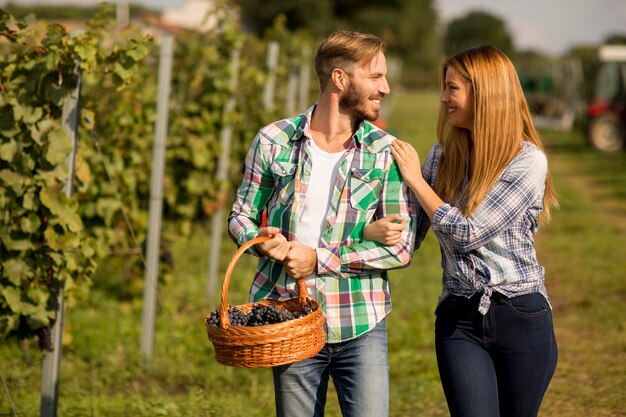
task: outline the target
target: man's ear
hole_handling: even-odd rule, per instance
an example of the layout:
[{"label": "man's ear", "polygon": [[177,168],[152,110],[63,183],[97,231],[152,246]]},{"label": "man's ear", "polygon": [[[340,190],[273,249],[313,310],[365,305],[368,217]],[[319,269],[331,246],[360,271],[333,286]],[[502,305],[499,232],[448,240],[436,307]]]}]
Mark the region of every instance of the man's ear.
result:
[{"label": "man's ear", "polygon": [[348,76],[342,69],[336,68],[332,71],[331,76],[331,81],[334,85],[339,91],[343,91],[346,87],[348,82]]}]

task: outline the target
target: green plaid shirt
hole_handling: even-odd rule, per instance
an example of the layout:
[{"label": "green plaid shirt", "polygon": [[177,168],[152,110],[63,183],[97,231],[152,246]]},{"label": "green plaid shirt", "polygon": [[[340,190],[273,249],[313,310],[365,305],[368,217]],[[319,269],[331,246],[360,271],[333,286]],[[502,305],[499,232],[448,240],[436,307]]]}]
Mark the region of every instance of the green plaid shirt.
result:
[{"label": "green plaid shirt", "polygon": [[[333,187],[327,216],[317,248],[316,299],[320,304],[326,320],[327,342],[334,343],[352,339],[370,330],[392,310],[387,270],[408,266],[414,249],[416,203],[410,192],[401,180],[399,170],[390,152],[390,144],[395,138],[368,122],[363,122],[358,127],[351,144],[341,162],[336,182]],[[278,227],[289,241],[297,240],[299,220],[302,214],[311,172],[310,141],[310,121],[315,105],[302,114],[273,123],[260,130],[253,140],[243,166],[243,178],[237,190],[229,221],[229,235],[239,245],[257,236],[263,210],[267,208],[267,225]],[[281,263],[261,256],[250,292],[250,301],[291,299],[298,296],[296,281],[286,274]],[[373,220],[392,214],[399,214],[406,220],[402,241],[392,247],[364,239],[364,227]]]}]

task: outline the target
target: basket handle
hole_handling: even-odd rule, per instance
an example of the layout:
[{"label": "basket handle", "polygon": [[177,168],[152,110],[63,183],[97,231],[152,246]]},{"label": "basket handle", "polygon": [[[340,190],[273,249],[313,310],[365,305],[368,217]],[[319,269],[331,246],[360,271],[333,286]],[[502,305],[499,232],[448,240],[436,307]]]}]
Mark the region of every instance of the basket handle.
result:
[{"label": "basket handle", "polygon": [[[232,273],[237,262],[242,255],[251,247],[257,244],[262,243],[271,239],[269,236],[259,236],[244,243],[235,253],[227,266],[222,289],[221,303],[220,322],[222,327],[225,328],[230,326],[230,321],[228,315],[228,304],[227,300],[228,290]],[[308,293],[304,279],[301,278],[297,280],[299,295],[299,301],[302,305],[307,304],[309,300]]]}]

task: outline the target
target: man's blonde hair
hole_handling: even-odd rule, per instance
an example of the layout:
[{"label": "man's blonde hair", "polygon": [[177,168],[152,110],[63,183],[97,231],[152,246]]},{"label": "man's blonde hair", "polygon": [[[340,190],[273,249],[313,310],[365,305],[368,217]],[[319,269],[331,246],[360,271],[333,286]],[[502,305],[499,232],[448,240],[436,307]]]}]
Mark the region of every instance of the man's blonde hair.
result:
[{"label": "man's blonde hair", "polygon": [[376,57],[379,52],[384,52],[386,48],[385,41],[374,35],[345,31],[333,32],[320,44],[315,57],[315,67],[320,83],[320,88],[323,92],[330,79],[333,70],[337,68],[341,69],[350,75],[354,64],[364,64]]},{"label": "man's blonde hair", "polygon": [[[438,128],[438,140],[442,147],[442,156],[436,180],[436,191],[444,200],[460,202],[462,212],[466,215],[470,215],[482,201],[508,163],[519,153],[522,140],[530,142],[545,152],[540,138],[533,124],[527,102],[514,66],[507,56],[493,46],[480,46],[465,50],[445,60],[440,72],[442,92],[445,88],[445,77],[447,69],[452,68],[472,86],[469,96],[473,117],[473,127],[471,132],[466,129],[452,127],[447,122],[447,106],[442,101],[439,113]],[[543,210],[539,219],[546,222],[550,220],[550,207],[558,205],[550,171],[548,171],[543,203]],[[468,184],[463,190],[460,196],[457,194],[465,175],[468,164],[470,168]]]}]

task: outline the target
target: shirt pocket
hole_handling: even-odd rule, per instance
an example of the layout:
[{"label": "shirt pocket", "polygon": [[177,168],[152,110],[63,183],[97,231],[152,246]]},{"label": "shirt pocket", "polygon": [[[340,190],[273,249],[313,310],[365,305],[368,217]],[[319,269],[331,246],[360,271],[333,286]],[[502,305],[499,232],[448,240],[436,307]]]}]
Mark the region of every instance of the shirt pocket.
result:
[{"label": "shirt pocket", "polygon": [[350,204],[354,209],[366,211],[375,208],[379,200],[379,196],[383,177],[383,170],[379,169],[353,169],[350,178],[349,182]]},{"label": "shirt pocket", "polygon": [[270,169],[274,178],[275,185],[274,186],[274,190],[277,200],[281,203],[286,203],[292,199],[295,191],[295,185],[296,163],[275,161],[271,164]]}]

